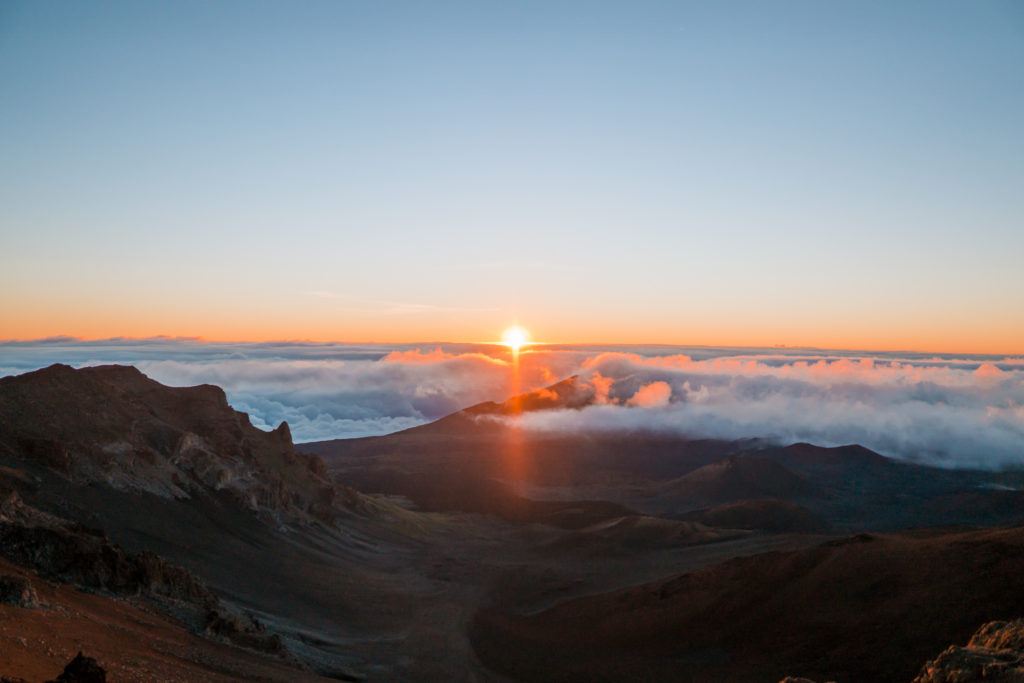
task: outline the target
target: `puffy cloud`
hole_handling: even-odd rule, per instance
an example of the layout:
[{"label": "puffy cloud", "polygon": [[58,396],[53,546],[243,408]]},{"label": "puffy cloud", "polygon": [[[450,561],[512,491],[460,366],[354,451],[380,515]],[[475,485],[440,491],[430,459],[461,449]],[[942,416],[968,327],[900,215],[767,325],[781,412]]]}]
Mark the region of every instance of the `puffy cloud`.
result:
[{"label": "puffy cloud", "polygon": [[1005,372],[995,365],[991,363],[982,363],[974,372],[974,376],[981,378],[998,378],[1004,376]]},{"label": "puffy cloud", "polygon": [[594,402],[599,405],[610,403],[610,392],[615,380],[609,377],[605,377],[595,370],[590,376],[589,381],[594,390]]},{"label": "puffy cloud", "polygon": [[627,405],[644,408],[659,407],[668,405],[672,394],[672,390],[669,384],[663,381],[656,381],[644,385],[638,389],[634,395],[626,402]]}]

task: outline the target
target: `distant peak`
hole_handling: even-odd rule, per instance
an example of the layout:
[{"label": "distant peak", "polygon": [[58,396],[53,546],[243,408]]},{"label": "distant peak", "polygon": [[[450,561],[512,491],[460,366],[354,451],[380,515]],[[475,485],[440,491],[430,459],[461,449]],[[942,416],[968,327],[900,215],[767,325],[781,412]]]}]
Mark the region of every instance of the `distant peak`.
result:
[{"label": "distant peak", "polygon": [[465,411],[469,413],[482,414],[515,414],[552,409],[581,408],[592,403],[594,399],[593,387],[580,383],[578,375],[573,375],[554,384],[514,396],[501,403],[489,402],[478,404]]}]

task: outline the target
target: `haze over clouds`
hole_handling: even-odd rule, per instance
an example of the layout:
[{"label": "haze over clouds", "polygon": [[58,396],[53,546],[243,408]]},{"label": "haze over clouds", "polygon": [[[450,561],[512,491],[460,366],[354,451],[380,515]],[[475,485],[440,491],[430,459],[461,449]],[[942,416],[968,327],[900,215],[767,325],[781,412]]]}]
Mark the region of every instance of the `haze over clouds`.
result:
[{"label": "haze over clouds", "polygon": [[999,467],[1024,462],[1024,359],[975,356],[958,358],[903,354],[709,348],[538,347],[522,356],[517,379],[508,353],[499,347],[461,344],[388,346],[290,343],[219,344],[175,339],[84,341],[58,339],[0,345],[0,374],[14,374],[62,361],[78,366],[113,362],[133,364],[156,380],[176,386],[210,383],[224,387],[233,406],[250,414],[253,424],[268,429],[287,419],[297,441],[381,434],[425,423],[481,401],[503,399],[515,390],[540,388],[575,374],[594,392],[595,404],[584,409],[533,413],[519,419],[524,428],[540,430],[646,429],[677,432],[698,437],[755,437],[833,445],[859,443],[891,456],[951,466]]}]

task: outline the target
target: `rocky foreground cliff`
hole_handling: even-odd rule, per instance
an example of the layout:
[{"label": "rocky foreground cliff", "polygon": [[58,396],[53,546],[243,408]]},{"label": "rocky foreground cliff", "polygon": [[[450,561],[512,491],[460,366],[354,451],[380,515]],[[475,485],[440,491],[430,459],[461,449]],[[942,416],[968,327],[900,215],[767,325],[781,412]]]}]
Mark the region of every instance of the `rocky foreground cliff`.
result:
[{"label": "rocky foreground cliff", "polygon": [[320,458],[295,452],[287,422],[270,433],[253,427],[247,415],[230,407],[223,389],[211,385],[177,388],[161,385],[131,366],[100,366],[77,369],[58,364],[38,371],[0,379],[0,452],[33,465],[45,465],[77,483],[102,483],[120,490],[144,492],[167,498],[183,499],[209,492],[227,493],[252,511],[287,522],[309,518],[331,521],[339,508],[355,504],[358,498],[352,491],[332,483]]},{"label": "rocky foreground cliff", "polygon": [[[344,676],[345,655],[309,648],[290,619],[268,624],[264,605],[301,612],[300,600],[278,601],[279,594],[300,584],[310,564],[336,554],[352,555],[373,542],[379,529],[389,532],[401,511],[365,497],[330,478],[320,457],[296,453],[286,422],[270,433],[254,427],[246,414],[232,409],[222,388],[207,385],[179,388],[165,386],[126,366],[71,367],[56,365],[24,375],[0,378],[0,560],[28,571],[0,578],[18,610],[7,613],[20,633],[40,617],[50,622],[77,598],[32,608],[32,593],[48,582],[97,594],[84,614],[118,615],[126,608],[157,611],[193,637],[268,657],[284,667],[270,678],[295,679],[295,666]],[[231,661],[229,668],[240,673],[264,670],[248,657],[214,649],[209,661]],[[353,577],[372,561],[353,557]],[[171,628],[164,630],[172,640],[188,639]],[[55,656],[32,647],[25,648],[52,660]],[[19,666],[33,666],[39,662],[29,656]],[[184,648],[208,647],[193,640]]]}]

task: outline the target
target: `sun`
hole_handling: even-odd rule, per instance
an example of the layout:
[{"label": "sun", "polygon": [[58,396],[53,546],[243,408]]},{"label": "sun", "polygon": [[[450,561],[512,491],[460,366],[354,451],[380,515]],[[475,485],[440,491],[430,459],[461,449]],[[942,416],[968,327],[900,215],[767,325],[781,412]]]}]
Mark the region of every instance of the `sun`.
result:
[{"label": "sun", "polygon": [[527,330],[517,325],[507,328],[502,335],[502,343],[510,348],[514,352],[518,353],[521,347],[529,343],[529,334]]}]

